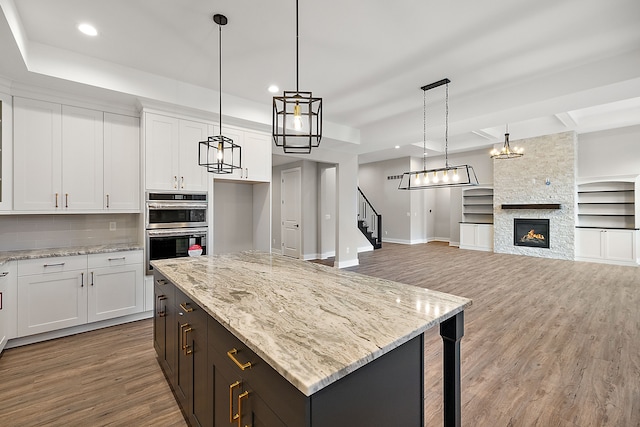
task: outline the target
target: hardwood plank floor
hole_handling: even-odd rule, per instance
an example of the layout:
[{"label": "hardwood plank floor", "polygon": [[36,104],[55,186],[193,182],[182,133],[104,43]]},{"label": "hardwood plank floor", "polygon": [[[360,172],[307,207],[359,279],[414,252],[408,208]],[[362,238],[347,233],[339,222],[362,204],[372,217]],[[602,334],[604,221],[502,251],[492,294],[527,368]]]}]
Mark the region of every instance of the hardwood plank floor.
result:
[{"label": "hardwood plank floor", "polygon": [[[462,341],[461,372],[463,426],[640,426],[640,268],[567,261],[462,250],[438,242],[413,246],[384,244],[383,249],[360,254],[360,265],[349,270],[472,298],[474,303],[465,313],[465,335]],[[425,400],[427,425],[442,425],[441,400],[441,339],[435,327],[425,335]]]},{"label": "hardwood plank floor", "polygon": [[[473,305],[465,313],[465,335],[462,341],[462,416],[464,426],[640,426],[640,268],[595,264],[461,250],[437,243],[410,246],[385,243],[382,249],[360,254],[360,265],[350,270],[473,298]],[[128,426],[135,425],[182,426],[186,425],[156,360],[152,342],[152,321],[146,320],[5,351],[0,360],[0,426]],[[427,426],[442,425],[441,391],[442,343],[436,327],[425,334],[425,401]]]}]

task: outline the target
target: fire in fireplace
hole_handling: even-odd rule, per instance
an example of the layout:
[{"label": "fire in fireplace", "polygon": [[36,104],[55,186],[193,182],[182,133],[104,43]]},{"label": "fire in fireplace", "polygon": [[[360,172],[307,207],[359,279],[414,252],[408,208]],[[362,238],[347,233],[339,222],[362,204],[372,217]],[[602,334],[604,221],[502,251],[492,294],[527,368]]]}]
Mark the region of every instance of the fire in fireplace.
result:
[{"label": "fire in fireplace", "polygon": [[550,241],[549,236],[549,219],[514,218],[514,245],[519,246],[542,248],[549,248]]}]

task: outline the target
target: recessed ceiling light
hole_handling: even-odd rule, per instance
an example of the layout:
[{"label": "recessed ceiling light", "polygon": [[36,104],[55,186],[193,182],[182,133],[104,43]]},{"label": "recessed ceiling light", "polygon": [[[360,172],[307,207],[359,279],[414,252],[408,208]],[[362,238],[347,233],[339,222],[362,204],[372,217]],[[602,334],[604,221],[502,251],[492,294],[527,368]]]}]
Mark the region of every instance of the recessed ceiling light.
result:
[{"label": "recessed ceiling light", "polygon": [[278,86],[274,85],[270,85],[268,88],[268,91],[272,93],[276,93],[280,91],[279,90]]},{"label": "recessed ceiling light", "polygon": [[400,147],[401,146],[397,145],[396,144],[395,149],[399,149]]},{"label": "recessed ceiling light", "polygon": [[97,36],[98,32],[97,32],[96,28],[89,24],[85,23],[78,25],[78,30],[85,34],[86,35],[93,36]]}]

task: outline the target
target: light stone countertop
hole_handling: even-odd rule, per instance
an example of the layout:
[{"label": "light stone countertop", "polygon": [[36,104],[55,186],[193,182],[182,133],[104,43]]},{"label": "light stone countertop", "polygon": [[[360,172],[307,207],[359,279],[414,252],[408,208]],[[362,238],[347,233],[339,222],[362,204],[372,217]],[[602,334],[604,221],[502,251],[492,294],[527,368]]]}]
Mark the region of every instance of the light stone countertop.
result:
[{"label": "light stone countertop", "polygon": [[303,393],[309,396],[463,310],[473,303],[470,299],[337,269],[314,263],[262,252],[250,251],[230,254],[152,261],[154,268],[172,282]]},{"label": "light stone countertop", "polygon": [[143,246],[136,244],[112,244],[108,245],[102,245],[80,246],[60,248],[49,248],[29,250],[9,251],[0,251],[0,266],[9,261],[18,260],[33,259],[79,255],[118,252],[123,251],[142,250]]}]

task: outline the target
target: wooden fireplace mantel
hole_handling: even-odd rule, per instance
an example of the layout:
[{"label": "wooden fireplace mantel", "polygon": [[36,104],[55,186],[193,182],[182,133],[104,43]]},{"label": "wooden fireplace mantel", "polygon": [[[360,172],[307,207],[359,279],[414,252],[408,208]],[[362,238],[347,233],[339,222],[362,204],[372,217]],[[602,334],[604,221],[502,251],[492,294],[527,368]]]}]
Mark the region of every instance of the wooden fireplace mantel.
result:
[{"label": "wooden fireplace mantel", "polygon": [[561,209],[561,204],[502,204],[501,207],[503,209],[550,209],[554,210]]}]

